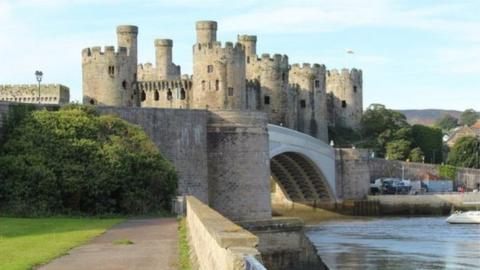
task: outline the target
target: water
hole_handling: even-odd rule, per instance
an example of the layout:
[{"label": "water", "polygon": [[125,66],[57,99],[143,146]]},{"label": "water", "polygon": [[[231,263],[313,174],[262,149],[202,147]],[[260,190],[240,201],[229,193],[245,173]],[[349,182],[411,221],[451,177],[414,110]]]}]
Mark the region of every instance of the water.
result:
[{"label": "water", "polygon": [[446,217],[427,217],[425,218],[386,218],[370,220],[338,221],[323,223],[314,227],[307,234],[317,248],[324,262],[332,269],[476,269],[480,269],[480,224],[464,224],[452,225],[445,222]]}]

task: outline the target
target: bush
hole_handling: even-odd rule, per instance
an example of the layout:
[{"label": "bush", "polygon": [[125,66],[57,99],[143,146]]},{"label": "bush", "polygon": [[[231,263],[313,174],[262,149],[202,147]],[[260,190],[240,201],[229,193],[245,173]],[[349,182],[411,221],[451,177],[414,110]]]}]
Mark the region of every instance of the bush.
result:
[{"label": "bush", "polygon": [[159,152],[153,143],[140,127],[132,125],[114,116],[108,115],[98,116],[91,107],[71,106],[52,112],[44,110],[35,111],[23,116],[23,120],[5,134],[7,138],[0,150],[0,209],[5,213],[30,216],[35,215],[66,214],[141,214],[156,211],[169,206],[170,199],[176,194],[177,177],[174,168]]},{"label": "bush", "polygon": [[457,175],[457,167],[450,165],[440,165],[439,168],[439,176],[445,179],[450,180],[455,180]]},{"label": "bush", "polygon": [[401,139],[402,140],[398,140],[392,141],[387,143],[386,147],[386,151],[388,159],[397,160],[406,160],[409,156],[411,147],[411,143],[407,140]]},{"label": "bush", "polygon": [[455,144],[449,153],[447,161],[448,164],[460,167],[475,168],[479,169],[480,159],[479,152],[480,154],[480,140],[475,137],[468,136],[459,139]]}]

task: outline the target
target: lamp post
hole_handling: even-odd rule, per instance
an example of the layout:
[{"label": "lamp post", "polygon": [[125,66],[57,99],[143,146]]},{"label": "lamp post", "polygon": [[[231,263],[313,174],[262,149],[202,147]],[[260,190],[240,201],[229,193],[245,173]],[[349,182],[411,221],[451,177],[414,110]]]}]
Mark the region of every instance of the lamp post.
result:
[{"label": "lamp post", "polygon": [[40,103],[40,97],[41,95],[40,88],[41,80],[42,82],[43,73],[42,71],[38,71],[38,69],[35,73],[36,79],[38,83],[38,103]]}]

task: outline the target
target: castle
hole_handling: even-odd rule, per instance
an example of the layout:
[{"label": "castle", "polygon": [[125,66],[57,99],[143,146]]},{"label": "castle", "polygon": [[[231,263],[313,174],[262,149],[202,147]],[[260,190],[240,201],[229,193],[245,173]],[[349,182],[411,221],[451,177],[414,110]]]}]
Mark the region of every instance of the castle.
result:
[{"label": "castle", "polygon": [[359,127],[363,109],[362,71],[357,69],[327,70],[323,64],[289,64],[288,55],[274,54],[256,54],[257,37],[253,35],[238,35],[237,43],[227,42],[223,45],[217,41],[217,23],[213,21],[197,21],[196,26],[197,41],[193,46],[193,75],[181,75],[181,67],[173,63],[172,55],[173,41],[169,39],[155,39],[156,59],[154,67],[151,63],[138,64],[137,53],[138,26],[117,26],[118,47],[108,46],[103,49],[99,47],[87,48],[82,51],[83,89],[83,104],[114,106],[131,106],[188,109],[258,110],[267,113],[270,123],[284,126],[313,136],[328,143],[328,127],[337,125],[355,129]]}]

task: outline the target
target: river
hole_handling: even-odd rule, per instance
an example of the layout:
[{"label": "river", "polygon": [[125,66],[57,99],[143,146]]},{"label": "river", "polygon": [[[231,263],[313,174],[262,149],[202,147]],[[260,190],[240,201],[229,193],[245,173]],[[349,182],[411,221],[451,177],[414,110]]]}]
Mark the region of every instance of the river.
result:
[{"label": "river", "polygon": [[480,225],[474,224],[451,225],[445,222],[446,217],[420,217],[416,218],[383,218],[366,220],[332,221],[313,226],[307,234],[317,248],[323,260],[330,269],[476,269],[480,269]]}]

